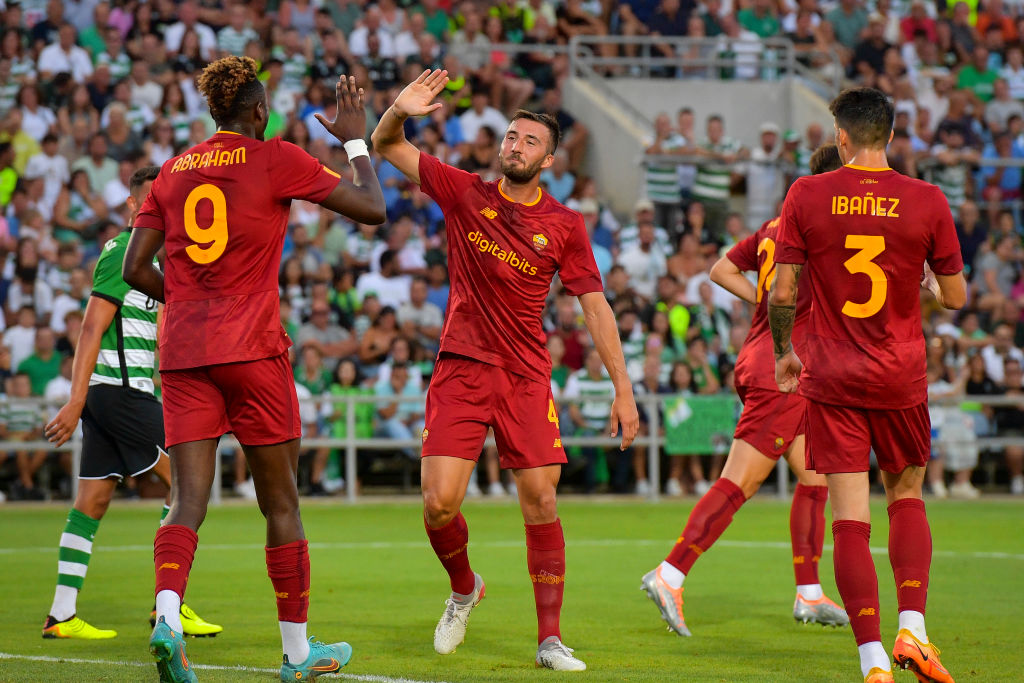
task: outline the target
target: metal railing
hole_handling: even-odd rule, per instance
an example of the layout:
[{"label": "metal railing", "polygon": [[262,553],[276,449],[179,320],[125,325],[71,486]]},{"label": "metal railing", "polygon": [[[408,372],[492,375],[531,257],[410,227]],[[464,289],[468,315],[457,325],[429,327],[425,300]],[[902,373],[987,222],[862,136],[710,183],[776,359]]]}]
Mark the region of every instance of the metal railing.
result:
[{"label": "metal railing", "polygon": [[[344,451],[342,474],[345,480],[346,500],[351,503],[357,500],[357,454],[360,450],[379,451],[418,450],[421,444],[420,439],[356,438],[356,405],[369,403],[377,405],[404,403],[423,405],[426,395],[412,396],[343,395],[315,397],[302,402],[319,406],[327,403],[346,406],[346,438],[311,438],[302,440],[303,449],[334,448]],[[648,435],[636,437],[633,448],[644,448],[647,453],[648,479],[654,484],[648,497],[651,502],[660,500],[661,456],[666,439],[663,433],[661,411],[666,401],[677,397],[670,394],[638,395],[637,402],[648,417]],[[76,437],[59,448],[43,440],[21,441],[0,440],[0,452],[24,451],[70,452],[72,456],[72,472],[78,473],[81,455],[81,439]],[[1024,410],[1024,396],[962,395],[937,400],[932,405],[957,406],[963,403],[978,404],[995,408],[1008,407]],[[563,447],[592,447],[617,448],[620,444],[620,438],[590,436],[562,436]],[[1008,446],[1024,447],[1024,436],[994,436],[976,437],[969,442],[982,450],[999,450]],[[214,485],[211,491],[211,502],[221,502],[221,453],[240,446],[232,436],[226,436],[218,443]],[[777,495],[781,498],[788,497],[789,475],[785,459],[780,459],[777,468]],[[38,406],[41,415],[52,415],[61,405],[45,399],[17,399],[22,405],[32,403]],[[588,396],[582,399],[554,399],[561,405],[583,402],[601,402],[611,404],[612,397]],[[73,496],[77,489],[77,476],[72,476]],[[0,411],[10,402],[7,398],[1,398]],[[494,445],[493,439],[488,439],[487,445]]]},{"label": "metal railing", "polygon": [[[621,74],[637,77],[705,78],[731,80],[776,80],[784,76],[798,76],[823,88],[831,95],[838,94],[843,84],[843,67],[837,51],[833,49],[826,53],[798,51],[792,41],[784,37],[760,39],[742,39],[723,36],[704,38],[661,36],[612,36],[574,36],[569,43],[570,66],[572,74],[599,73],[605,76]],[[807,66],[800,59],[809,57],[825,58],[829,68],[820,69]],[[615,46],[615,56],[602,54],[602,46]],[[667,56],[664,49],[672,50]]]}]

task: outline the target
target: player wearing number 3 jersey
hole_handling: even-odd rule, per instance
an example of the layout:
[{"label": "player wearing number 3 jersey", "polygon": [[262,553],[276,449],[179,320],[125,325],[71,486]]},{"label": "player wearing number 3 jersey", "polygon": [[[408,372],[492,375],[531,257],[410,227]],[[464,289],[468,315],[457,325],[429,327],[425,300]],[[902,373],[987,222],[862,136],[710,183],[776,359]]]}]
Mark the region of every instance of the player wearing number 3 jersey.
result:
[{"label": "player wearing number 3 jersey", "polygon": [[[926,634],[924,616],[932,551],[930,532],[921,495],[924,472],[930,451],[926,377],[926,352],[920,313],[921,277],[943,307],[957,309],[967,299],[959,244],[948,206],[939,188],[888,169],[885,148],[892,136],[893,108],[884,93],[868,87],[844,91],[831,103],[839,152],[846,166],[831,173],[798,179],[785,199],[775,256],[777,274],[768,303],[776,362],[776,382],[785,393],[798,390],[807,400],[808,465],[826,477],[832,502],[835,576],[859,649],[862,673],[868,683],[893,681],[888,657],[881,644],[877,577],[870,551],[869,452],[875,450],[886,491],[890,521],[889,554],[896,582],[900,628],[892,655],[897,665],[913,669],[920,681],[951,682]],[[799,276],[805,267],[811,279],[811,311],[804,335],[803,369],[791,342]]]},{"label": "player wearing number 3 jersey", "polygon": [[[284,655],[281,680],[303,680],[340,669],[352,654],[346,642],[326,645],[305,638],[310,585],[308,548],[301,525],[295,480],[300,436],[299,409],[287,353],[290,342],[280,323],[277,279],[291,199],[306,199],[365,223],[376,224],[385,220],[383,197],[366,152],[363,95],[352,78],[338,81],[338,119],[320,122],[345,145],[355,176],[354,186],[297,147],[278,139],[263,141],[268,111],[266,96],[253,59],[229,57],[210,64],[197,81],[219,130],[210,138],[164,164],[138,216],[124,261],[124,280],[152,298],[166,303],[159,345],[167,441],[173,469],[172,509],[154,542],[158,621],[150,642],[163,681],[192,681],[197,678],[185,659],[177,617],[214,478],[216,444],[222,434],[232,431],[245,451],[267,527],[266,561],[276,595]],[[165,275],[152,266],[152,258],[163,245],[166,249]]]}]

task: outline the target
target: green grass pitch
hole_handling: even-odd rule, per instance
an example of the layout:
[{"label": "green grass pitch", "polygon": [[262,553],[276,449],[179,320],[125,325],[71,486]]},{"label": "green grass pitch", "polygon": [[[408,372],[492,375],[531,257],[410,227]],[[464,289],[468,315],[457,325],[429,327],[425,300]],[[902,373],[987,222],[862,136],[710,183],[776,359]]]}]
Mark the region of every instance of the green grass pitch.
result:
[{"label": "green grass pitch", "polygon": [[[661,503],[567,500],[560,507],[567,540],[568,573],[562,623],[563,639],[590,667],[583,675],[534,670],[535,628],[531,585],[526,575],[522,520],[513,503],[468,503],[465,509],[471,533],[470,558],[488,583],[487,597],[472,616],[466,642],[452,656],[440,657],[432,651],[432,633],[448,591],[446,579],[424,536],[418,501],[351,505],[307,503],[303,510],[313,570],[310,635],[352,642],[356,654],[344,671],[349,679],[389,683],[403,678],[418,681],[861,681],[851,631],[796,624],[790,615],[794,591],[788,544],[788,505],[764,495],[746,504],[718,545],[700,559],[686,582],[686,616],[693,638],[680,638],[668,632],[639,588],[641,575],[662,559],[680,531],[694,500]],[[0,511],[0,681],[156,681],[156,673],[147,652],[153,576],[151,545],[160,507],[142,503],[115,503],[100,527],[89,572],[79,603],[79,615],[95,625],[118,630],[118,638],[99,642],[42,640],[39,633],[52,597],[58,541],[67,509],[59,505],[7,506]],[[1006,498],[971,502],[928,502],[935,546],[928,614],[929,632],[957,680],[1008,681],[1024,679],[1024,656],[1020,647],[1024,606],[1024,504]],[[254,506],[228,505],[210,509],[186,598],[203,616],[226,627],[219,638],[189,640],[189,653],[195,664],[218,667],[199,671],[201,681],[275,681],[280,650],[273,595],[264,564],[262,519]],[[881,594],[883,638],[889,646],[896,632],[895,591],[887,558],[875,553]],[[887,527],[883,500],[874,501],[872,548],[885,548]],[[826,593],[838,600],[828,550],[821,565]],[[897,672],[895,680],[915,683],[911,673]],[[30,659],[39,657],[86,660],[81,662]]]}]

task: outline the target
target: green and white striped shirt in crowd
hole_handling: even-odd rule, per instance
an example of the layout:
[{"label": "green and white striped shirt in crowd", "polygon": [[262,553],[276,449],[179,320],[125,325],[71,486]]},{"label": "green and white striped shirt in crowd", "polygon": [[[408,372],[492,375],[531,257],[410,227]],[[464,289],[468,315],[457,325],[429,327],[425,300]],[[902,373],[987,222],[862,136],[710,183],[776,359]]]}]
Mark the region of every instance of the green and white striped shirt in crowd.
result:
[{"label": "green and white striped shirt in crowd", "polygon": [[[646,197],[653,202],[665,204],[677,204],[681,203],[680,184],[678,173],[678,164],[669,165],[647,165],[645,176]],[[662,152],[666,154],[685,147],[686,141],[679,133],[673,133],[661,143]]]},{"label": "green and white striped shirt in crowd", "polygon": [[589,428],[595,430],[603,430],[608,422],[611,398],[614,394],[614,385],[610,378],[606,376],[603,370],[601,378],[594,380],[584,367],[570,375],[562,395],[566,399],[576,399],[581,414]]},{"label": "green and white striped shirt in crowd", "polygon": [[[723,204],[729,201],[732,170],[730,165],[714,161],[698,164],[696,177],[692,193],[695,199],[705,202],[711,202]],[[739,142],[730,138],[724,137],[716,144],[706,140],[699,145],[704,150],[719,154],[736,154],[743,148]]]},{"label": "green and white striped shirt in crowd", "polygon": [[[949,204],[951,212],[954,218],[958,217],[959,209],[966,199],[966,186],[970,171],[968,165],[962,161],[952,165],[939,165],[930,170],[926,176],[927,180],[939,187]],[[935,155],[949,150],[945,145],[935,145],[930,152]]]},{"label": "green and white striped shirt in crowd", "polygon": [[157,342],[157,302],[129,286],[122,277],[122,265],[130,231],[126,230],[106,243],[95,268],[91,295],[102,298],[118,306],[118,310],[102,337],[100,351],[89,385],[106,384],[133,388],[150,394],[154,393],[155,354]]}]

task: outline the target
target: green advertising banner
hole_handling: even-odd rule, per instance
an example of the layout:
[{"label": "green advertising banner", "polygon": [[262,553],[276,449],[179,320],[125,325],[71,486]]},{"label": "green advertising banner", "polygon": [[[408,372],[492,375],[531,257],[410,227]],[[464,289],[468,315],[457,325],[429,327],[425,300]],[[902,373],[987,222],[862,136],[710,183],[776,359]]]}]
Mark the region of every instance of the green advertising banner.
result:
[{"label": "green advertising banner", "polygon": [[710,396],[672,397],[664,400],[665,441],[665,452],[669,455],[708,455],[727,452],[736,423],[736,411],[738,400],[734,395],[708,395]]}]

